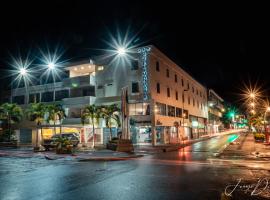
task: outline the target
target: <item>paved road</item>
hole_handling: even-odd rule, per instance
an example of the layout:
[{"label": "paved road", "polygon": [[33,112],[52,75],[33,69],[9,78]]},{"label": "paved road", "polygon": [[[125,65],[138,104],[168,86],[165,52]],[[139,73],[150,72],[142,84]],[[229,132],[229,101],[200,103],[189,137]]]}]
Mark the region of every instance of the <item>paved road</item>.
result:
[{"label": "paved road", "polygon": [[151,199],[205,199],[209,200],[214,199],[220,199],[221,194],[228,183],[236,183],[237,178],[243,178],[261,176],[264,170],[252,170],[243,166],[233,165],[231,162],[215,160],[214,155],[227,144],[238,137],[238,133],[214,138],[197,143],[176,152],[163,153],[154,155],[149,155],[139,159],[125,161],[111,162],[86,162],[82,163],[78,162],[58,160],[51,161],[39,158],[26,159],[4,158],[0,158],[0,200],[13,199],[23,199],[27,200],[36,199],[66,199],[122,199],[126,200]]}]

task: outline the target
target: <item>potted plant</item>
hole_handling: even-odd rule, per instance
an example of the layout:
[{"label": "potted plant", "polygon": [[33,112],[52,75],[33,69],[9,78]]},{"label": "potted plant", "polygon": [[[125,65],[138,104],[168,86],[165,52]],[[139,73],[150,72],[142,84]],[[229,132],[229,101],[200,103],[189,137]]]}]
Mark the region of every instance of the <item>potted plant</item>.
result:
[{"label": "potted plant", "polygon": [[73,151],[73,146],[71,142],[68,138],[64,137],[60,137],[55,141],[56,143],[56,153],[59,154],[71,154]]},{"label": "potted plant", "polygon": [[265,134],[261,133],[255,133],[254,136],[255,141],[258,142],[264,142],[265,138]]}]

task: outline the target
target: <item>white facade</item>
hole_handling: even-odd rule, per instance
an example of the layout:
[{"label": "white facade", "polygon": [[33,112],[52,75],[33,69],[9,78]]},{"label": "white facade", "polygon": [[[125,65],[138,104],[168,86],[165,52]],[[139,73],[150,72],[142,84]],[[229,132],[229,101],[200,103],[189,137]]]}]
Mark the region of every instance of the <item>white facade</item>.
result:
[{"label": "white facade", "polygon": [[[87,61],[80,64],[76,64],[70,65],[65,69],[69,71],[69,77],[64,78],[61,82],[53,83],[44,85],[30,86],[27,91],[23,88],[14,89],[12,92],[13,101],[24,98],[24,104],[33,103],[33,94],[38,94],[34,99],[36,103],[46,100],[48,103],[57,101],[63,105],[67,112],[68,116],[65,120],[66,124],[76,124],[80,123],[80,110],[85,106],[91,104],[103,105],[115,103],[120,105],[121,93],[122,88],[128,86],[129,101],[130,127],[131,137],[134,143],[143,144],[151,143],[155,145],[158,143],[162,144],[179,142],[185,138],[199,138],[201,133],[205,132],[206,121],[208,117],[207,96],[207,92],[206,88],[193,78],[161,52],[153,46],[139,48],[134,50],[129,61],[121,61],[109,64],[109,60],[96,59],[94,64]],[[185,110],[186,117],[183,119],[182,110]],[[47,94],[52,97],[49,100],[45,98]],[[59,92],[65,90],[63,93]]]}]

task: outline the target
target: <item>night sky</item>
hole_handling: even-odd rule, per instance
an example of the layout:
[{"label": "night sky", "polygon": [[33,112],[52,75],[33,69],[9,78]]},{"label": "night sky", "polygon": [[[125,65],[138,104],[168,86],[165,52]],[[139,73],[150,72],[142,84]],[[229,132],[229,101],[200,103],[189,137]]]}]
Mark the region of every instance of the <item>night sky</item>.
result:
[{"label": "night sky", "polygon": [[108,31],[115,33],[118,28],[124,34],[129,26],[131,33],[139,33],[134,43],[153,44],[202,83],[213,89],[226,100],[233,103],[237,102],[239,89],[243,88],[244,83],[255,83],[256,81],[266,89],[270,86],[269,77],[269,24],[267,11],[265,6],[226,4],[228,5],[198,4],[187,5],[181,2],[177,4],[172,1],[163,1],[159,3],[155,1],[112,1],[71,1],[57,0],[50,1],[8,1],[10,3],[1,3],[0,21],[1,26],[0,37],[0,66],[2,70],[8,69],[6,62],[9,58],[9,54],[16,55],[19,51],[24,54],[31,50],[33,57],[38,47],[42,48],[48,45],[52,47],[59,45],[66,50],[63,60],[71,58],[75,60],[82,57],[88,57],[99,52],[93,49],[109,47],[102,40],[108,38]]}]

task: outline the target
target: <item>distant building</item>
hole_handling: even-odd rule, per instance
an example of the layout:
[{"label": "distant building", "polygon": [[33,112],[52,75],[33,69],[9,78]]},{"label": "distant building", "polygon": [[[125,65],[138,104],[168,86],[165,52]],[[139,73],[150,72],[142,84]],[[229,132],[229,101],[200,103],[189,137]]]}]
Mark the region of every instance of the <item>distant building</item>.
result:
[{"label": "distant building", "polygon": [[[39,102],[50,103],[58,103],[62,104],[66,111],[67,117],[63,122],[63,131],[75,131],[81,133],[81,143],[90,143],[93,138],[92,130],[91,126],[81,124],[80,114],[83,107],[93,104],[100,105],[107,105],[115,103],[120,107],[121,101],[121,89],[127,86],[128,90],[130,125],[130,137],[135,144],[161,144],[176,143],[180,142],[183,138],[194,139],[206,134],[206,126],[208,117],[207,94],[207,89],[155,47],[153,46],[146,46],[135,49],[132,54],[130,62],[120,62],[112,63],[107,59],[100,57],[95,58],[92,63],[88,60],[77,63],[69,64],[65,69],[66,72],[60,80],[54,83],[42,83],[40,82],[35,85],[29,86],[27,90],[23,87],[12,90],[12,101],[27,107],[29,103]],[[101,119],[96,134],[97,143],[101,145],[107,143],[109,132]],[[28,135],[29,140],[34,138],[32,129],[25,126],[23,133]],[[53,129],[50,127],[44,127],[44,137],[49,137],[52,133]],[[117,131],[115,126],[113,133],[116,137]]]},{"label": "distant building", "polygon": [[209,110],[208,117],[208,132],[211,133],[217,133],[221,131],[224,127],[221,121],[221,119],[225,110],[224,105],[224,101],[214,90],[210,89],[208,91],[208,112]]}]

